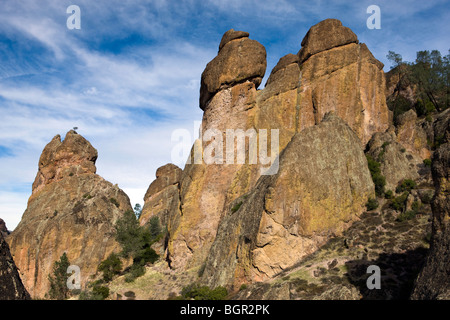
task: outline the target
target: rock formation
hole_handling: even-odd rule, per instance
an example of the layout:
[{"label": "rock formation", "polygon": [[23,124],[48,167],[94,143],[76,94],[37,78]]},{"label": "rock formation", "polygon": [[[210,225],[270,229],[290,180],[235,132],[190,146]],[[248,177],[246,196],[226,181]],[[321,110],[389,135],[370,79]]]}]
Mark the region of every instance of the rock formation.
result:
[{"label": "rock formation", "polygon": [[3,219],[0,218],[0,233],[5,237],[10,234],[10,232],[7,228],[5,223]]},{"label": "rock formation", "polygon": [[381,174],[385,177],[386,181],[385,190],[395,191],[396,188],[401,181],[405,179],[410,179],[415,180],[419,178],[419,166],[422,165],[422,159],[418,156],[407,151],[397,140],[395,132],[391,131],[385,132],[375,133],[367,146],[367,154],[380,163]]},{"label": "rock formation", "polygon": [[[231,205],[239,198],[253,189],[267,165],[258,158],[256,163],[247,158],[242,162],[237,162],[238,138],[227,139],[227,131],[240,131],[246,142],[243,148],[247,157],[251,150],[249,143],[253,136],[257,140],[267,133],[267,151],[273,145],[277,145],[277,150],[266,152],[271,161],[289,144],[294,135],[310,127],[320,124],[326,113],[333,112],[356,132],[358,145],[361,149],[376,132],[383,132],[388,128],[389,114],[385,100],[385,81],[381,63],[375,59],[364,44],[359,44],[356,35],[337,20],[328,19],[312,27],[302,42],[302,46],[298,54],[289,54],[281,58],[271,73],[264,89],[257,90],[266,69],[266,50],[257,41],[249,39],[248,33],[231,29],[224,34],[220,43],[218,54],[206,67],[201,77],[200,108],[204,111],[200,138],[194,143],[191,156],[182,173],[179,184],[179,200],[159,200],[163,192],[170,192],[169,198],[176,199],[176,190],[172,187],[156,187],[158,178],[146,193],[145,211],[154,206],[153,214],[161,208],[169,210],[167,216],[168,236],[166,257],[172,268],[179,269],[202,265],[207,257],[218,230],[221,219],[228,214]],[[234,152],[231,164],[227,157],[228,143]],[[318,245],[313,240],[306,253]],[[270,130],[278,130],[275,137]],[[207,162],[207,155],[214,160]],[[284,266],[290,263],[279,263]]]},{"label": "rock formation", "polygon": [[172,164],[167,164],[157,169],[156,174],[156,180],[153,181],[149,187],[144,197],[145,204],[140,217],[140,224],[144,225],[149,221],[151,217],[156,216],[159,218],[162,225],[167,226],[169,218],[169,213],[175,211],[179,206],[179,185],[182,173],[182,169]]},{"label": "rock formation", "polygon": [[90,276],[96,273],[98,264],[112,252],[119,249],[113,235],[114,223],[126,210],[132,210],[128,197],[122,190],[95,174],[96,168],[97,150],[85,139],[74,131],[69,131],[62,142],[58,134],[44,149],[39,161],[39,168],[26,209],[19,224],[7,239],[14,259],[19,269],[25,286],[33,297],[44,297],[49,287],[48,276],[51,272],[53,264],[65,251],[71,264],[79,266],[81,271],[81,285],[85,286]]},{"label": "rock formation", "polygon": [[[430,251],[424,266],[416,282],[415,288],[411,299],[450,299],[450,126],[448,126],[450,119],[448,109],[446,113],[441,114],[440,121],[435,128],[435,134],[442,138],[440,147],[434,153],[432,160],[432,173],[435,189],[435,194],[432,203],[433,218],[432,223],[432,235]],[[442,126],[442,123],[447,123],[447,126]]]},{"label": "rock formation", "polygon": [[385,99],[385,81],[382,63],[375,59],[365,44],[359,44],[357,38],[350,29],[343,27],[340,21],[333,19],[327,19],[312,27],[303,40],[301,49],[298,53],[301,65],[301,83],[299,88],[298,113],[298,126],[299,130],[319,123],[326,112],[335,111],[338,116],[348,123],[357,134],[364,146],[375,132],[385,131],[388,127],[389,114]]},{"label": "rock formation", "polygon": [[266,70],[266,52],[264,47],[256,41],[248,38],[248,33],[231,29],[224,34],[221,41],[218,54],[212,61],[208,63],[201,77],[200,106],[202,110],[206,109],[208,101],[218,92],[224,89],[246,81],[254,82],[256,89],[261,82]]},{"label": "rock formation", "polygon": [[431,152],[428,147],[427,142],[427,135],[423,128],[418,124],[418,119],[416,113],[412,109],[398,116],[396,127],[396,131],[397,141],[409,151],[409,152],[419,156],[422,160],[430,158]]},{"label": "rock formation", "polygon": [[20,278],[19,273],[12,257],[11,256],[8,244],[4,239],[2,231],[0,234],[0,300],[26,300],[30,299],[29,294],[25,288]]},{"label": "rock formation", "polygon": [[328,114],[319,125],[306,129],[295,135],[280,156],[280,164],[278,174],[261,177],[251,192],[236,200],[220,223],[218,233],[208,256],[203,276],[204,282],[213,287],[220,285],[234,285],[235,290],[243,283],[264,280],[289,267],[306,255],[314,251],[330,237],[341,234],[365,209],[364,205],[374,193],[374,187],[367,165],[367,161],[357,136],[343,120],[333,114]]}]

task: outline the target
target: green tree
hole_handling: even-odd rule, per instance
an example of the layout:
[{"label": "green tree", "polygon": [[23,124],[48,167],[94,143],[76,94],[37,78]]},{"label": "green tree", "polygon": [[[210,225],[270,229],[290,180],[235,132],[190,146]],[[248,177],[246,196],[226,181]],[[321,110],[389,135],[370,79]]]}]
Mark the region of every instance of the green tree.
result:
[{"label": "green tree", "polygon": [[136,217],[139,221],[139,219],[142,213],[142,208],[140,204],[138,203],[136,203],[134,208],[134,212],[136,216]]},{"label": "green tree", "polygon": [[108,256],[108,258],[104,260],[100,263],[98,267],[98,271],[103,272],[103,279],[106,283],[112,280],[114,276],[120,274],[120,273],[122,269],[122,263],[118,255],[114,253],[113,253]]},{"label": "green tree", "polygon": [[149,225],[149,231],[152,238],[155,239],[162,231],[161,224],[160,226],[160,221],[159,217],[155,216],[154,216],[150,218]]},{"label": "green tree", "polygon": [[440,52],[436,50],[429,51],[427,50],[417,52],[415,64],[413,66],[413,77],[419,88],[420,94],[427,98],[434,106],[436,110],[441,111],[443,106],[447,103],[448,97],[447,98],[448,88],[448,79],[447,72],[448,67],[447,58],[443,59]]},{"label": "green tree", "polygon": [[132,281],[135,278],[143,274],[145,271],[144,267],[146,263],[154,263],[160,257],[151,247],[155,240],[150,231],[147,227],[140,226],[136,216],[133,211],[129,210],[124,213],[123,217],[118,220],[115,227],[116,231],[116,240],[121,245],[122,249],[121,255],[126,258],[131,257],[133,260],[133,265],[130,270],[131,275],[127,278]]},{"label": "green tree", "polygon": [[116,234],[115,233],[116,240],[121,246],[122,250],[121,255],[126,258],[135,254],[135,252],[141,249],[142,245],[143,232],[135,215],[132,210],[127,210],[121,218],[117,221],[115,226]]},{"label": "green tree", "polygon": [[50,288],[48,293],[49,299],[62,300],[67,299],[69,295],[69,290],[67,286],[67,279],[69,278],[70,274],[67,273],[67,270],[70,265],[70,263],[67,257],[66,253],[63,253],[59,260],[54,262],[51,275],[48,275],[48,279],[50,283]]}]

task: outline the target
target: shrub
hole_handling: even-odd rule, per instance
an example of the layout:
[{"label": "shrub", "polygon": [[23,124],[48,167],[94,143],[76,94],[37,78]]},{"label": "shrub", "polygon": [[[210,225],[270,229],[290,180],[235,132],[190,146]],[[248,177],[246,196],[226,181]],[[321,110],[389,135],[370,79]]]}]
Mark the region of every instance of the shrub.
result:
[{"label": "shrub", "polygon": [[386,183],[385,177],[380,174],[377,174],[372,177],[375,187],[375,192],[377,196],[383,196]]},{"label": "shrub", "polygon": [[416,184],[414,180],[408,179],[404,179],[401,183],[396,189],[396,193],[401,193],[405,191],[407,191],[409,192],[416,187]]},{"label": "shrub", "polygon": [[387,190],[385,193],[385,199],[392,199],[393,197],[393,191],[391,190]]},{"label": "shrub", "polygon": [[434,194],[434,191],[431,191],[431,190],[423,194],[423,196],[421,198],[422,203],[427,204],[431,204],[432,199]]},{"label": "shrub", "polygon": [[234,213],[238,211],[241,206],[243,202],[241,202],[243,201],[239,202],[236,204],[231,208],[231,212]]},{"label": "shrub", "polygon": [[373,159],[370,155],[366,155],[366,156],[368,163],[368,167],[372,177],[373,183],[374,181],[376,195],[381,197],[384,193],[384,190],[386,183],[385,177],[381,175],[380,163]]},{"label": "shrub", "polygon": [[109,288],[104,286],[94,286],[92,292],[94,295],[95,296],[99,298],[99,300],[103,300],[107,298],[109,295]]},{"label": "shrub", "polygon": [[129,272],[125,275],[125,282],[132,282],[137,278],[145,274],[145,268],[143,265],[135,264],[133,262],[133,264],[130,268]]},{"label": "shrub", "polygon": [[247,289],[247,285],[246,284],[242,284],[240,287],[239,291],[241,291]]},{"label": "shrub", "polygon": [[431,167],[432,162],[431,159],[424,159],[423,162],[426,167]]},{"label": "shrub", "polygon": [[120,259],[117,254],[113,253],[108,256],[108,258],[101,262],[98,267],[98,271],[103,272],[103,281],[108,282],[112,280],[114,276],[120,274],[120,273],[122,269],[122,263]]},{"label": "shrub", "polygon": [[403,211],[404,209],[407,198],[409,196],[409,192],[406,191],[401,195],[392,199],[391,206],[394,210],[399,211]]},{"label": "shrub", "polygon": [[368,211],[374,210],[374,209],[378,208],[379,203],[378,202],[376,199],[370,198],[369,197],[367,204],[366,202],[366,207]]},{"label": "shrub", "polygon": [[400,214],[397,219],[397,220],[401,222],[412,219],[417,215],[416,211],[412,210],[410,210]]},{"label": "shrub", "polygon": [[109,288],[104,286],[101,286],[102,282],[102,280],[98,280],[88,284],[89,289],[82,292],[79,296],[79,300],[102,300],[106,299],[109,295]]},{"label": "shrub", "polygon": [[207,286],[200,286],[197,284],[191,284],[184,288],[181,293],[183,298],[189,299],[200,300],[224,300],[228,294],[227,289],[221,286],[214,288],[216,289],[211,289]]}]

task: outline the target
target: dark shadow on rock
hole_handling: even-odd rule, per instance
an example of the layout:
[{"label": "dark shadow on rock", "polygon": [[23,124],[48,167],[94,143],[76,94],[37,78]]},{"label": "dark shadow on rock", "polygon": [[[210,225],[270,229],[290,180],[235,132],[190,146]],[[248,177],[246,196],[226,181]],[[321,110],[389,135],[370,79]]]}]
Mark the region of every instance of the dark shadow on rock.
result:
[{"label": "dark shadow on rock", "polygon": [[[347,276],[348,280],[360,290],[363,300],[407,300],[410,298],[414,282],[418,275],[425,261],[428,249],[422,248],[407,251],[404,253],[382,253],[377,260],[370,260],[364,259],[347,261],[346,265],[348,269]],[[367,268],[371,265],[375,265],[380,268],[381,276],[381,289],[369,289],[367,286],[367,280],[373,273],[367,273]]]}]

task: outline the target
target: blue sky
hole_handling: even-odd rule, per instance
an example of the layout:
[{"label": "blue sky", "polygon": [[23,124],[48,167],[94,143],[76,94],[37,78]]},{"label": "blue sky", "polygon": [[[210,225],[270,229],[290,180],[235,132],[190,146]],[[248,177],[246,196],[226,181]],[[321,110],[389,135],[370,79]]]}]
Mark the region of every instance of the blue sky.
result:
[{"label": "blue sky", "polygon": [[[158,167],[171,161],[171,134],[175,129],[184,128],[193,131],[194,121],[201,121],[202,113],[198,106],[200,76],[206,65],[217,53],[219,41],[224,32],[231,28],[249,32],[251,37],[266,46],[268,63],[266,78],[280,57],[288,53],[297,53],[302,39],[311,26],[326,18],[337,18],[356,33],[360,41],[366,43],[376,58],[385,63],[385,71],[389,71],[389,63],[385,57],[389,49],[401,54],[406,61],[414,61],[416,51],[437,49],[446,54],[450,46],[450,32],[447,24],[450,19],[450,3],[442,0],[418,1],[311,1],[251,0],[155,1],[19,0],[3,0],[0,5],[0,214],[11,231],[18,224],[25,208],[37,170],[39,157],[45,145],[57,134],[63,135],[75,125],[79,133],[87,138],[98,151],[97,172],[106,179],[119,185],[130,197],[132,204],[143,203],[142,198]],[[69,30],[66,26],[67,15],[66,10],[69,5],[78,5],[81,10],[81,30]],[[371,30],[366,27],[367,7],[374,4],[381,8],[381,30]]]}]

